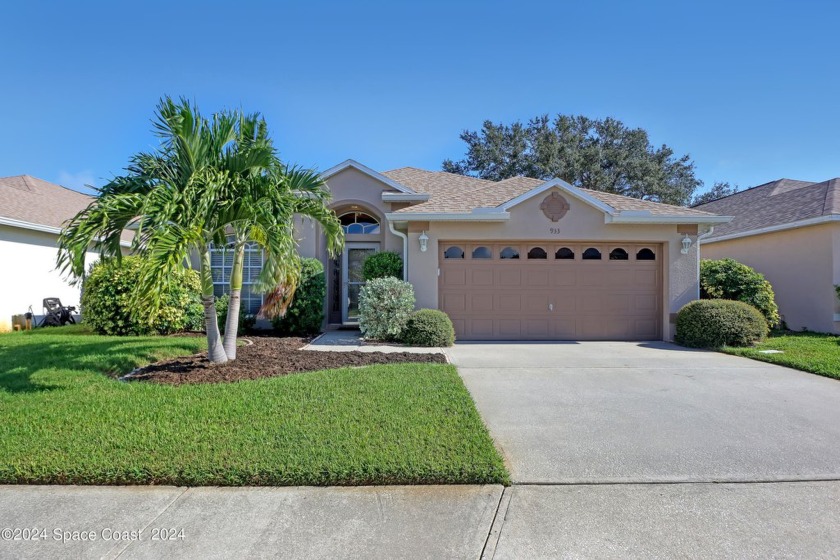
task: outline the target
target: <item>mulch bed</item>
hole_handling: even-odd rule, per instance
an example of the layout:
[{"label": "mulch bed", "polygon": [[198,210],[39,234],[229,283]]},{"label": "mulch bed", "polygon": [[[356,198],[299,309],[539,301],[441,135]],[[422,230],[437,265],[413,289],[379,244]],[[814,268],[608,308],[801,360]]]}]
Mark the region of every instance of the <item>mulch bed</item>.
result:
[{"label": "mulch bed", "polygon": [[406,363],[446,363],[444,354],[422,354],[403,352],[388,353],[351,351],[347,352],[303,351],[299,349],[309,343],[310,339],[262,336],[250,337],[246,337],[251,344],[237,347],[237,360],[223,364],[211,364],[203,354],[167,360],[148,365],[133,372],[126,379],[132,381],[142,381],[167,384],[209,383],[232,382],[278,376],[294,373],[346,367],[356,367],[377,364]]}]

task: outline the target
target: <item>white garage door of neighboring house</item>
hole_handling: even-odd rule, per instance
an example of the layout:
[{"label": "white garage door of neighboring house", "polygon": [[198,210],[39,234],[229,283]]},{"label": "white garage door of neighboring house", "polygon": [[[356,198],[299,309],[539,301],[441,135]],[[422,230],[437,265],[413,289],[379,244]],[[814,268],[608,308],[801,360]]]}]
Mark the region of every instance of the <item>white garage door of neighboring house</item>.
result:
[{"label": "white garage door of neighboring house", "polygon": [[451,317],[460,340],[654,340],[661,339],[662,295],[661,246],[656,244],[630,243],[485,242],[481,243],[453,241],[440,243],[439,307]]}]

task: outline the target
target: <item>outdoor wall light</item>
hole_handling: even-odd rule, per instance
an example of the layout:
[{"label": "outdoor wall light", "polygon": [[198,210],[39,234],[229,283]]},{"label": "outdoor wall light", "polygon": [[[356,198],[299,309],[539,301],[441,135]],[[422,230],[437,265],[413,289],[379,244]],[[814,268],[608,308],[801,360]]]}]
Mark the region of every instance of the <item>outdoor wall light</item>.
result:
[{"label": "outdoor wall light", "polygon": [[429,238],[425,231],[424,230],[418,238],[419,243],[421,252],[427,252]]},{"label": "outdoor wall light", "polygon": [[690,248],[692,244],[692,240],[686,233],[684,238],[683,238],[681,242],[682,246],[681,253],[684,254],[688,254]]}]

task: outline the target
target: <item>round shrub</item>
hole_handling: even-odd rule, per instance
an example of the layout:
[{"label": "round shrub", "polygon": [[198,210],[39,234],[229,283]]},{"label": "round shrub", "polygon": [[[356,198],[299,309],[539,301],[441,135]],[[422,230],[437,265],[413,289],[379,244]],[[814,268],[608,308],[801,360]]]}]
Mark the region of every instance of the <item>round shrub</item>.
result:
[{"label": "round shrub", "polygon": [[401,256],[394,252],[376,252],[367,257],[363,263],[362,272],[365,281],[387,277],[402,278],[402,272],[403,264]]},{"label": "round shrub", "polygon": [[771,328],[779,325],[780,319],[771,284],[759,273],[750,267],[730,258],[718,260],[701,260],[700,272],[701,299],[720,299],[741,301],[750,305],[759,310],[763,315]]},{"label": "round shrub", "polygon": [[455,335],[453,324],[447,314],[442,311],[433,309],[422,309],[412,313],[403,333],[402,340],[407,344],[415,346],[434,347],[442,346],[447,347],[454,343]]},{"label": "round shrub", "polygon": [[380,340],[397,340],[403,332],[414,309],[415,299],[412,285],[407,282],[391,277],[372,279],[362,287],[359,296],[359,322],[361,331],[365,338]]},{"label": "round shrub", "polygon": [[110,335],[131,335],[168,334],[182,331],[193,327],[195,306],[200,306],[200,280],[197,272],[186,268],[175,273],[171,279],[169,292],[164,295],[158,314],[152,319],[148,310],[130,304],[132,291],[136,285],[141,263],[138,257],[127,256],[119,260],[98,261],[94,264],[84,282],[81,301],[83,321],[99,334]]},{"label": "round shrub", "polygon": [[768,333],[768,325],[762,314],[755,308],[743,302],[728,300],[696,300],[684,306],[677,314],[675,341],[685,346],[700,348],[715,348],[723,346],[748,346],[764,340]]},{"label": "round shrub", "polygon": [[293,300],[283,317],[273,318],[272,323],[275,330],[281,335],[304,336],[320,332],[324,318],[324,304],[326,296],[326,280],[322,263],[317,259],[304,257],[301,261],[301,274],[300,283],[294,294]]}]

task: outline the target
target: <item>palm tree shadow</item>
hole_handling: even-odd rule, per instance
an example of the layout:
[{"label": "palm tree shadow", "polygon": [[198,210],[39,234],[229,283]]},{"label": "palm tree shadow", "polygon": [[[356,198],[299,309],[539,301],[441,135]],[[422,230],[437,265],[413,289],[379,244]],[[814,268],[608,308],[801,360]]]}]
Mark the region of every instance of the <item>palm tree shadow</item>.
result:
[{"label": "palm tree shadow", "polygon": [[[123,375],[138,366],[156,361],[161,355],[160,345],[153,340],[126,337],[118,340],[107,340],[80,343],[71,339],[64,343],[53,340],[48,342],[34,341],[30,344],[4,345],[0,342],[0,390],[9,393],[34,393],[66,389],[90,374],[102,374],[112,377]],[[192,353],[195,347],[186,341],[166,347],[171,352]]]}]

